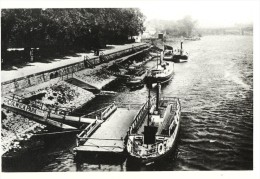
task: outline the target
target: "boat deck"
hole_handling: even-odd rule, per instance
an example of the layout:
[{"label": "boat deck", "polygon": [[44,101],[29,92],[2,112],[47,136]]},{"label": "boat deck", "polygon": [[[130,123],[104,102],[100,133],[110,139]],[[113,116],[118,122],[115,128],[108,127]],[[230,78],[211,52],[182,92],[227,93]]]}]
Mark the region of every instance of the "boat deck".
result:
[{"label": "boat deck", "polygon": [[[177,103],[173,103],[173,112],[169,113],[168,117],[158,126],[158,129],[156,135],[168,135],[168,133],[167,131],[173,120],[175,114],[174,110],[175,112],[177,109]],[[136,133],[141,135],[144,134],[144,126],[148,125],[147,124],[148,116],[146,116],[141,123],[141,124]],[[166,101],[161,101],[159,105],[160,106],[159,109],[161,114],[164,114],[165,112],[165,110],[169,102],[170,101],[164,100]]]},{"label": "boat deck", "polygon": [[116,153],[120,153],[124,151],[124,138],[125,138],[130,125],[133,121],[134,117],[137,113],[138,111],[137,109],[117,108],[117,110],[104,122],[101,125],[91,136],[84,144],[79,146],[75,148],[75,151],[80,152],[95,152],[97,153],[101,152]]}]

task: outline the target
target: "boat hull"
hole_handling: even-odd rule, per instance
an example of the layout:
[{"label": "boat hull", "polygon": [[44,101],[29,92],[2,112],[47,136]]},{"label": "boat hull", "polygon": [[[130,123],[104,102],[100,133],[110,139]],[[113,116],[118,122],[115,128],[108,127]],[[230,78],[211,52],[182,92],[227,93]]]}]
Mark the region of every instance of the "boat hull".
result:
[{"label": "boat hull", "polygon": [[172,72],[172,73],[164,77],[159,77],[147,76],[146,79],[147,83],[150,84],[157,83],[161,83],[162,84],[167,82],[173,78],[174,72]]},{"label": "boat hull", "polygon": [[[176,137],[172,145],[170,150],[169,150],[163,154],[155,157],[145,158],[137,157],[133,156],[128,153],[127,158],[129,163],[138,164],[136,163],[141,164],[146,164],[158,162],[163,160],[170,156],[175,150],[177,145],[178,137],[179,139],[180,128],[180,124],[179,124],[176,135]],[[181,123],[181,118],[180,121]]]},{"label": "boat hull", "polygon": [[167,61],[176,62],[180,62],[182,60],[187,61],[188,60],[188,56],[186,55],[171,55],[173,56],[168,56],[164,57],[164,60]]}]

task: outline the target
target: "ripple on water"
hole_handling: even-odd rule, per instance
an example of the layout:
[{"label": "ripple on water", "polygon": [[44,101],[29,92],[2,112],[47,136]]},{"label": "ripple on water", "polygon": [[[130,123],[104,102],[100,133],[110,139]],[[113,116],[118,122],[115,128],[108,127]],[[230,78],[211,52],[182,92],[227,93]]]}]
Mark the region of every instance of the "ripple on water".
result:
[{"label": "ripple on water", "polygon": [[[161,88],[164,95],[179,96],[182,106],[182,119],[181,124],[180,139],[174,156],[159,166],[153,165],[140,167],[132,166],[128,166],[125,162],[120,165],[94,165],[86,163],[80,165],[75,163],[68,154],[61,153],[50,158],[44,165],[41,171],[98,171],[159,170],[247,170],[253,169],[253,80],[253,45],[251,36],[204,36],[201,41],[197,41],[185,42],[184,47],[191,55],[192,59],[185,63],[175,63],[175,74],[173,80]],[[102,103],[114,102],[121,102],[144,103],[148,95],[146,87],[135,91],[130,91],[124,86],[115,85],[108,90],[119,92],[115,95],[101,98],[95,102],[91,103],[92,107],[103,107]],[[90,106],[86,104],[86,108],[81,110],[88,110]],[[154,96],[154,89],[152,93]]]}]

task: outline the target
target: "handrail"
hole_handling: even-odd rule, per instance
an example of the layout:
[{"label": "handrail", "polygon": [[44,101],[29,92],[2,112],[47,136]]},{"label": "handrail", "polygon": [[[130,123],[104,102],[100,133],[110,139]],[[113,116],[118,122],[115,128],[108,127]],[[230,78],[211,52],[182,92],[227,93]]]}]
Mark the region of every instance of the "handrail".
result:
[{"label": "handrail", "polygon": [[[32,101],[28,100],[29,102],[29,104],[25,104],[23,101],[23,100],[27,100],[27,99],[21,96],[14,94],[12,95],[14,96],[5,96],[4,98],[12,100],[18,102],[22,104],[27,105],[34,108],[47,112],[49,112],[54,111],[57,115],[57,113],[60,114],[60,112],[64,113],[64,112],[68,113],[73,111],[74,109],[75,111],[75,107],[65,107],[55,106],[51,109],[47,108],[49,109],[43,109],[44,104],[45,106],[47,105],[43,103],[38,101]],[[39,107],[40,106],[42,107]]]},{"label": "handrail", "polygon": [[[143,155],[141,156],[145,157],[143,156],[148,156],[153,155],[158,153],[158,148],[159,144],[163,144],[165,140],[165,139],[164,137],[163,141],[157,142],[151,145],[151,148],[149,149],[145,148],[147,149],[147,153],[149,154]],[[136,155],[140,156],[137,152],[140,147],[139,145],[138,145],[133,141],[129,138],[127,139],[131,141],[131,143],[130,141],[132,152],[135,156]],[[155,152],[150,152],[153,151]],[[142,147],[144,147],[143,145]]]},{"label": "handrail", "polygon": [[43,117],[45,116],[45,110],[39,109],[26,104],[20,102],[13,99],[8,98],[4,98],[3,104],[8,106],[12,106],[11,107],[19,109],[27,112],[30,113]]},{"label": "handrail", "polygon": [[77,137],[80,139],[85,139],[98,140],[111,140],[122,141],[125,139],[120,139],[106,138],[99,138],[85,137]]},{"label": "handrail", "polygon": [[109,103],[110,105],[100,109],[94,111],[87,114],[80,116],[83,117],[87,117],[92,116],[93,118],[93,116],[98,118],[101,119],[102,113],[106,110],[110,108],[112,106],[116,104],[113,104]]},{"label": "handrail", "polygon": [[128,108],[129,110],[132,109],[136,108],[140,108],[140,106],[144,105],[140,103],[116,103],[117,107],[120,108]]},{"label": "handrail", "polygon": [[101,120],[105,120],[113,113],[117,110],[117,106],[113,103],[113,104],[109,106],[102,112],[101,113]]},{"label": "handrail", "polygon": [[[133,121],[129,130],[130,135],[131,134],[133,129],[135,128],[137,123],[143,116],[145,112],[143,111],[146,111],[148,108],[148,100],[142,107],[139,111],[137,115],[135,116]],[[154,100],[155,102],[155,97],[151,98],[153,99],[150,99],[151,104],[153,104]]]},{"label": "handrail", "polygon": [[91,130],[93,126],[94,127],[97,123],[98,125],[98,121],[96,119],[95,121],[88,125],[80,134],[76,135],[77,138],[81,138],[81,136],[86,134],[86,133],[90,131],[90,128]]}]

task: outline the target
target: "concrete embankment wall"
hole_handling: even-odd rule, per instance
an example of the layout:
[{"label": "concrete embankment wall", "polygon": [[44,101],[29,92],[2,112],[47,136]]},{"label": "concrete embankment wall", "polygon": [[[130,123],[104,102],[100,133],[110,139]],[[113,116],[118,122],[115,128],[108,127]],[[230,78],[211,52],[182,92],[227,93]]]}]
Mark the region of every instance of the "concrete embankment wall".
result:
[{"label": "concrete embankment wall", "polygon": [[1,91],[2,95],[10,93],[20,89],[22,89],[42,83],[58,77],[62,77],[64,80],[73,77],[73,73],[84,69],[87,68],[111,61],[116,59],[136,52],[144,49],[148,47],[148,45],[147,44],[143,44],[138,46],[134,46],[130,48],[114,52],[113,53],[103,54],[98,57],[95,57],[87,60],[89,61],[87,63],[83,58],[81,62],[79,62],[60,67],[45,71],[22,77],[7,81],[1,83],[2,90]]}]

